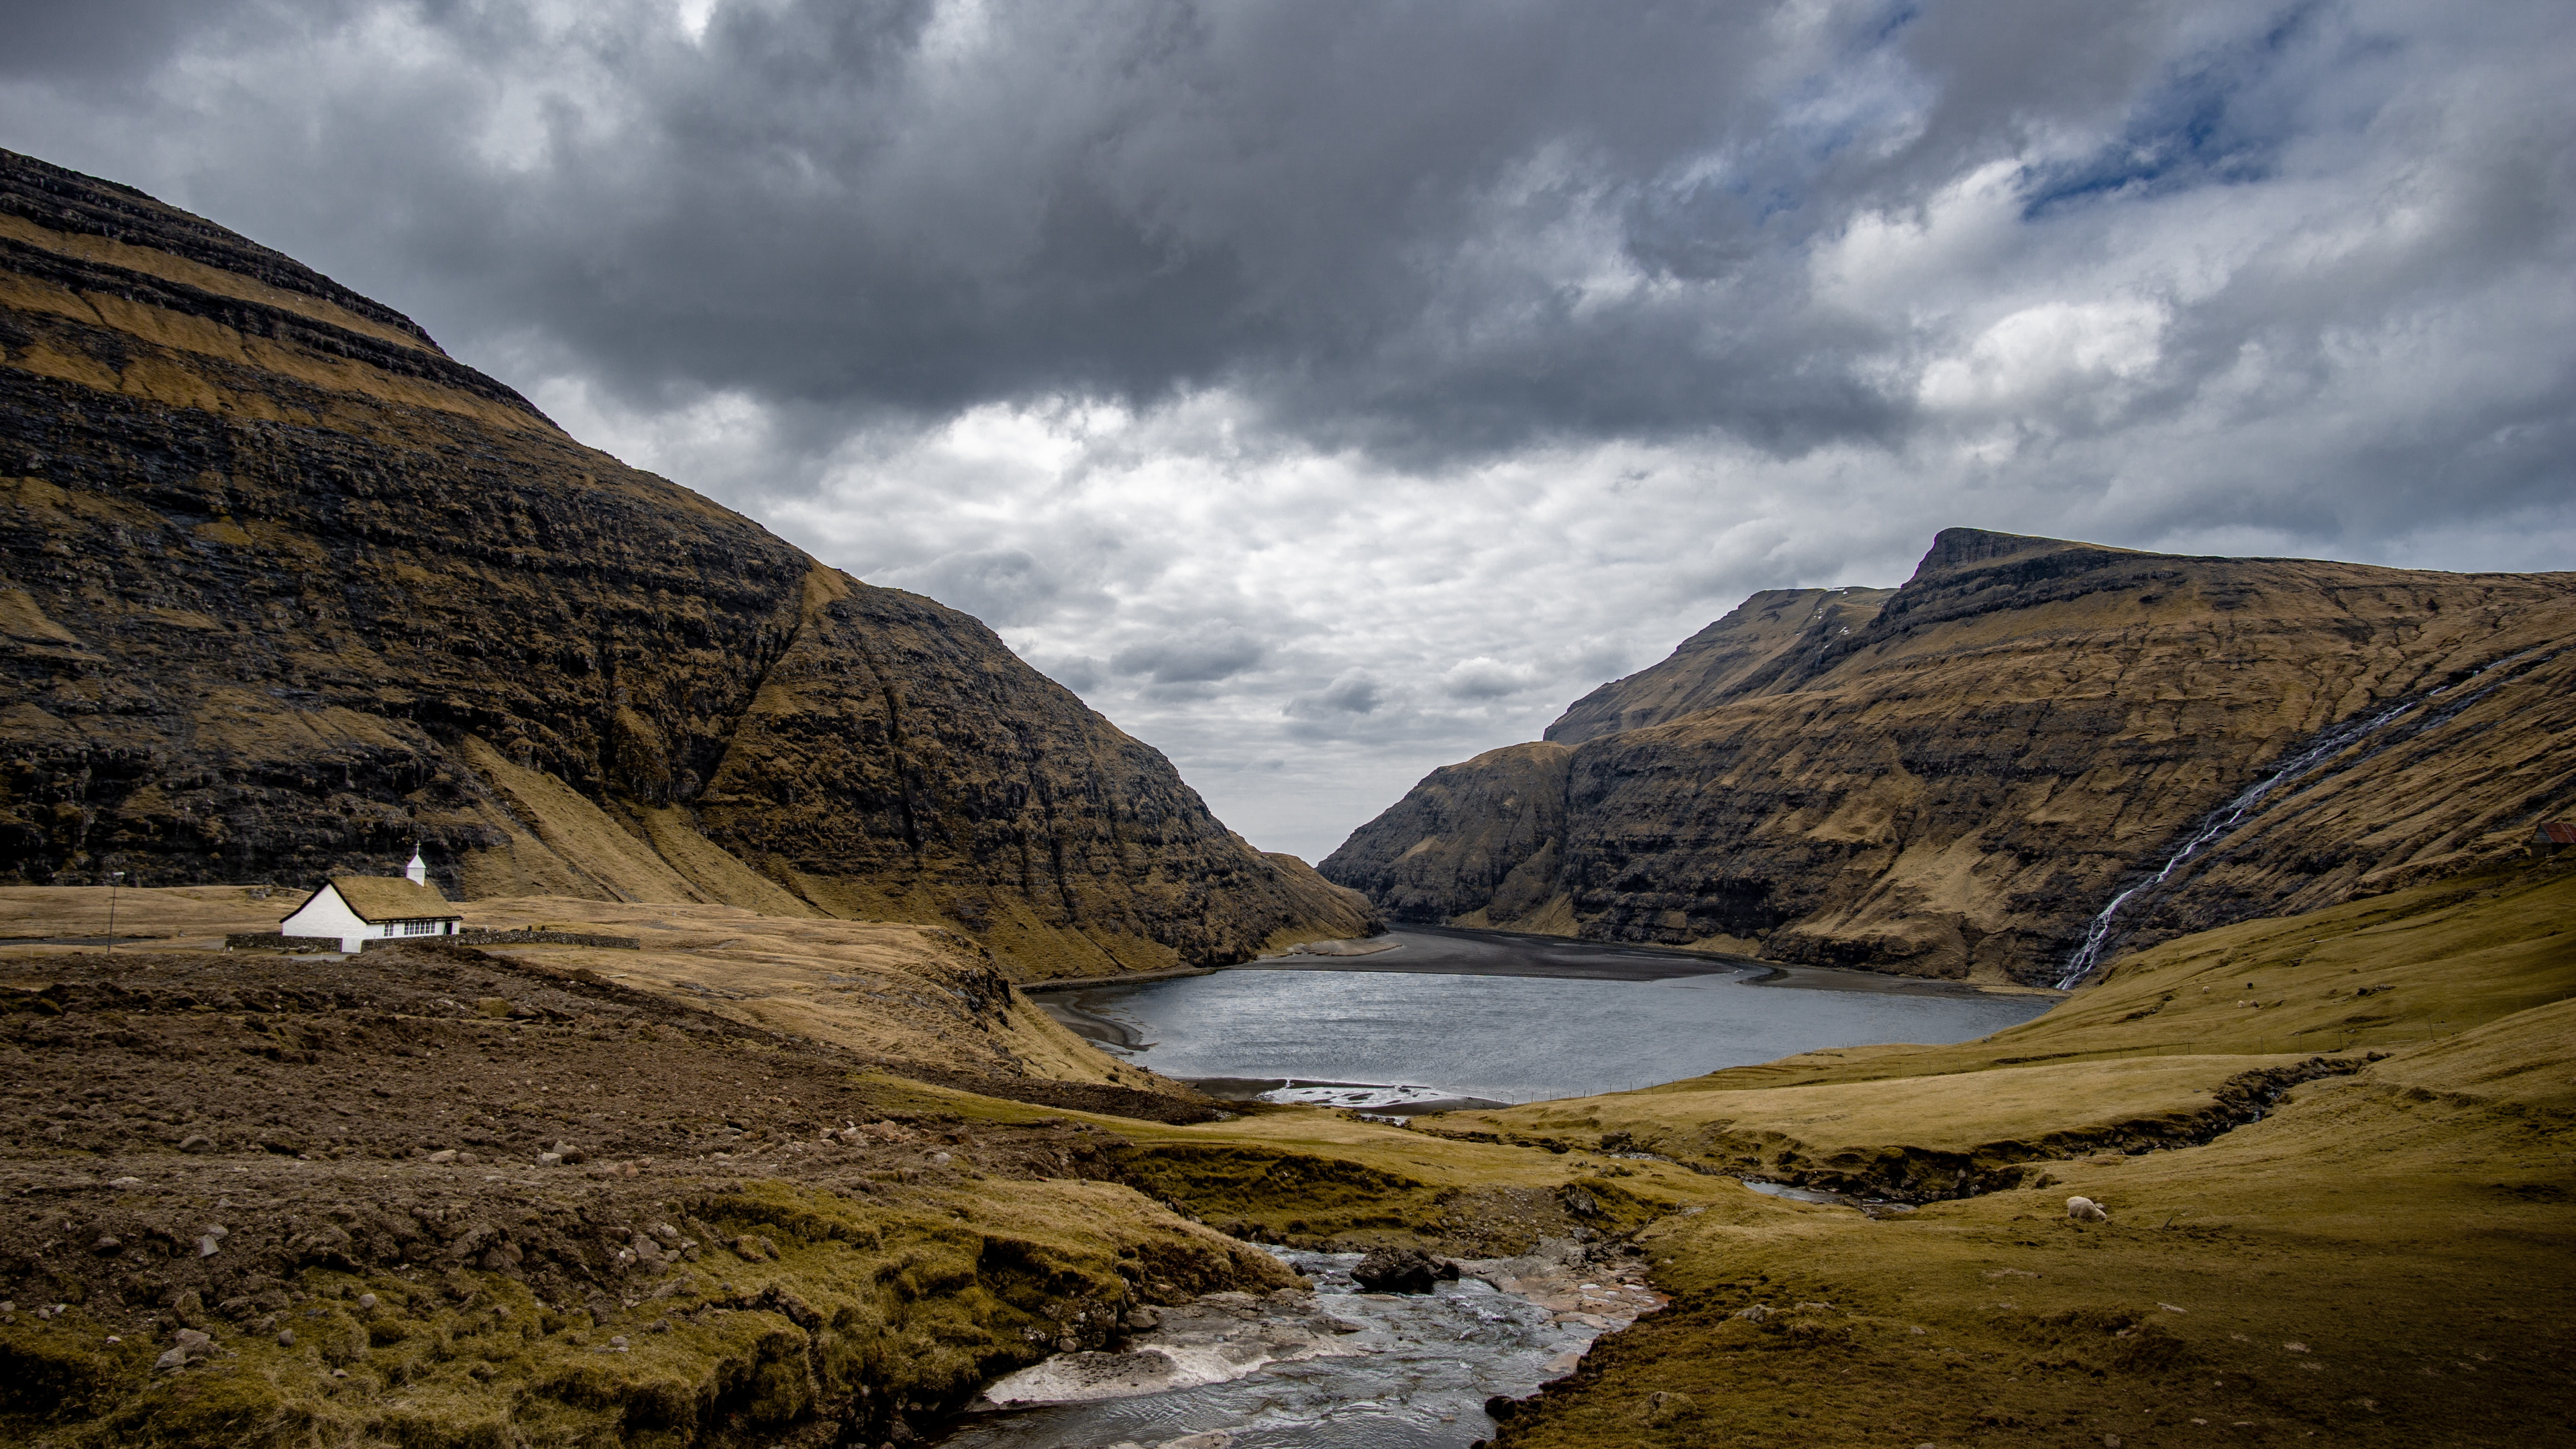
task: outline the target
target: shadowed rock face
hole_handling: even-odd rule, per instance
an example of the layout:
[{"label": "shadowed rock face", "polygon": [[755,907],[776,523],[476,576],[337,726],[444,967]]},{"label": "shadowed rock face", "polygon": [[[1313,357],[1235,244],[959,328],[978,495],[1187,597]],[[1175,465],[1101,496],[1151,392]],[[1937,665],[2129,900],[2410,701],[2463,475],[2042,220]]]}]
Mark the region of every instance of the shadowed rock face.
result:
[{"label": "shadowed rock face", "polygon": [[418,839],[451,894],[556,893],[954,922],[1038,974],[1236,960],[1277,941],[1367,933],[1367,908],[1285,857],[1264,857],[1224,828],[1164,760],[1023,664],[975,619],[829,570],[738,514],[576,443],[510,389],[449,359],[409,320],[251,242],[125,189],[0,151],[0,829],[0,869],[22,882],[94,883],[113,868],[150,883],[313,880],[328,870],[393,871]]},{"label": "shadowed rock face", "polygon": [[1572,750],[1545,742],[1506,747],[1436,771],[1393,807],[1354,835],[1319,867],[1328,878],[1361,891],[1397,921],[1440,923],[1481,911],[1494,921],[1511,921],[1543,909],[1552,894],[1565,828],[1565,788]]},{"label": "shadowed rock face", "polygon": [[[2149,878],[2210,815],[2321,737],[2423,700],[2278,789],[2162,886],[2140,892],[2117,920],[2128,944],[2278,910],[2302,910],[2448,873],[2515,851],[2533,819],[2576,801],[2576,759],[2560,744],[2576,726],[2576,575],[2455,575],[2306,561],[2181,558],[1954,528],[1945,532],[1901,590],[1778,591],[1757,595],[1653,668],[1593,692],[1547,732],[1568,745],[1562,837],[1530,841],[1472,803],[1507,793],[1508,750],[1439,772],[1328,858],[1323,870],[1394,911],[1609,939],[1691,945],[1932,975],[2051,980],[2112,896]],[[1509,910],[1483,882],[1514,882]]]}]

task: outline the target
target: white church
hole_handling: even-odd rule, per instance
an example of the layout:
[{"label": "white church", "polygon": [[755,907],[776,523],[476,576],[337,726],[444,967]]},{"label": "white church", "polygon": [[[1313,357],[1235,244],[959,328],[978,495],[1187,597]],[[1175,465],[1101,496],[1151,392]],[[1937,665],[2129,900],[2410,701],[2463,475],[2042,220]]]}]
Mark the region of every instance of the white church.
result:
[{"label": "white church", "polygon": [[279,924],[282,936],[337,937],[344,952],[359,952],[367,940],[453,935],[460,929],[462,917],[437,889],[427,884],[425,863],[417,848],[402,877],[333,877]]}]

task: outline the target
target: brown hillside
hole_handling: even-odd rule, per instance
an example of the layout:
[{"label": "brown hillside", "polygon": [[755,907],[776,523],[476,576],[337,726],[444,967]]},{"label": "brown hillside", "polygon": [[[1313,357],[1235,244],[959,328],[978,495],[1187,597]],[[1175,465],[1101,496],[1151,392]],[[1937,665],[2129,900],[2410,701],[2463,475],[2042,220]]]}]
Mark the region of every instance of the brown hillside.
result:
[{"label": "brown hillside", "polygon": [[1026,666],[973,618],[830,570],[740,516],[571,440],[509,388],[451,361],[410,321],[267,249],[126,189],[0,151],[0,873],[31,883],[264,881],[307,885],[331,870],[390,871],[419,839],[449,892],[729,903],[780,914],[866,915],[959,925],[1025,972],[1050,974],[1240,959],[1283,939],[1364,934],[1372,923],[1299,865],[1263,857],[1218,823],[1167,762]]},{"label": "brown hillside", "polygon": [[[1566,763],[1565,834],[1495,862],[1445,895],[1419,879],[1401,900],[1387,886],[1403,851],[1439,859],[1449,839],[1497,837],[1496,821],[1459,819],[1428,841],[1415,796],[1356,833],[1322,868],[1402,916],[1468,915],[1481,906],[1472,880],[1503,877],[1553,851],[1552,904],[1518,914],[1520,926],[1941,975],[2052,980],[2105,902],[2152,876],[2219,809],[2303,751],[2408,705],[2271,793],[2168,881],[2131,899],[2113,940],[2133,943],[2280,909],[2306,909],[2467,868],[2516,850],[2534,818],[2576,801],[2576,760],[2562,743],[2576,724],[2576,575],[2457,575],[2309,561],[2170,557],[1969,530],[1948,530],[1911,580],[1856,623],[1818,617],[1823,594],[1760,595],[1659,666],[1588,696],[1550,734],[1579,741]],[[1416,797],[1475,798],[1461,765],[1425,781]],[[1852,615],[1874,601],[1850,590]]]},{"label": "brown hillside", "polygon": [[1663,723],[1746,696],[1795,687],[1855,631],[1871,623],[1895,590],[1847,586],[1839,589],[1763,590],[1680,646],[1672,656],[1645,671],[1601,686],[1576,702],[1543,733],[1547,741],[1571,746],[1608,734]]},{"label": "brown hillside", "polygon": [[1506,747],[1436,771],[1364,830],[1370,850],[1355,854],[1358,834],[1320,868],[1402,920],[1445,921],[1482,911],[1496,920],[1513,920],[1543,908],[1552,895],[1565,826],[1565,785],[1571,750],[1544,742]]}]

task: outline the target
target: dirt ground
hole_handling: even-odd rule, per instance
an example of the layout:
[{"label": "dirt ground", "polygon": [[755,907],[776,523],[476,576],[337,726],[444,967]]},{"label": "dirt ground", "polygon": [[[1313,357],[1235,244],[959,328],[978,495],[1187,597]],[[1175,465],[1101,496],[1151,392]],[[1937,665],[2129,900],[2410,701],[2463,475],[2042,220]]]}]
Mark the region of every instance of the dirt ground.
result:
[{"label": "dirt ground", "polygon": [[[469,1383],[543,1375],[550,1353],[706,1324],[709,1314],[796,1317],[825,1293],[781,1266],[801,1242],[871,1236],[884,1248],[912,1221],[960,1222],[1013,1195],[1070,1192],[1102,1245],[1086,1288],[1069,1252],[1033,1306],[1107,1298],[1088,1322],[1026,1334],[1027,1318],[955,1283],[915,1283],[914,1303],[950,1300],[940,1335],[979,1337],[972,1353],[906,1398],[925,1415],[973,1387],[993,1361],[1114,1333],[1118,1300],[1177,1301],[1201,1290],[1279,1277],[1276,1265],[1107,1183],[1121,1139],[1089,1123],[973,1121],[921,1108],[919,1088],[842,1048],[786,1038],[601,980],[560,974],[470,949],[403,947],[332,961],[244,952],[78,953],[35,962],[0,1016],[0,1192],[22,1207],[0,1216],[0,1340],[10,1361],[6,1414],[39,1442],[74,1442],[119,1427],[184,1443],[187,1401],[218,1395],[196,1365],[153,1372],[182,1329],[208,1333],[218,1352],[294,1362],[326,1401],[381,1400],[401,1383],[347,1384],[374,1348],[425,1335]],[[1099,1084],[983,1081],[976,1085],[1172,1115],[1174,1098]],[[722,1344],[706,1345],[703,1429],[756,1408],[748,1382],[725,1387]],[[318,1412],[271,1363],[261,1368],[254,1419]],[[458,1345],[508,1327],[512,1352],[464,1354]],[[832,1376],[826,1365],[790,1414],[809,1418]],[[781,1211],[801,1192],[821,1206]],[[837,1229],[813,1215],[858,1214]]]}]

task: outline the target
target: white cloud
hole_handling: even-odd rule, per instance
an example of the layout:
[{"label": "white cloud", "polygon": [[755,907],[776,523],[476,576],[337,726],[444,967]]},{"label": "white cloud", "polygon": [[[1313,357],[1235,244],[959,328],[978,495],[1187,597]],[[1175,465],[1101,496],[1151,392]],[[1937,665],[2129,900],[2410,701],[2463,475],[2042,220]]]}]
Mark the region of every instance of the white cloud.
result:
[{"label": "white cloud", "polygon": [[2122,301],[2093,303],[2047,302],[2011,313],[1985,329],[1962,355],[1938,359],[1924,369],[1918,394],[1927,405],[1945,411],[2032,409],[2079,389],[2099,392],[2103,385],[2142,377],[2158,362],[2160,338],[2170,318],[2166,307],[2152,302]]}]

